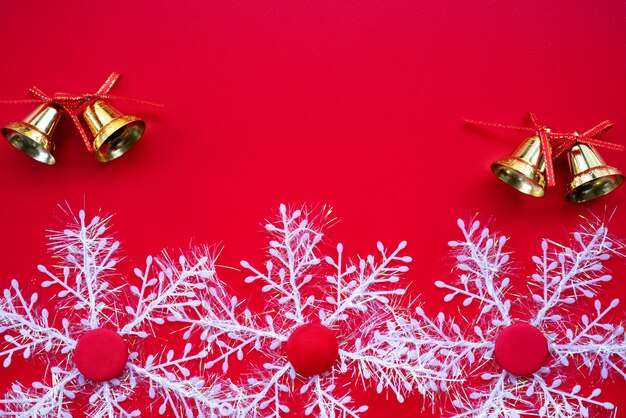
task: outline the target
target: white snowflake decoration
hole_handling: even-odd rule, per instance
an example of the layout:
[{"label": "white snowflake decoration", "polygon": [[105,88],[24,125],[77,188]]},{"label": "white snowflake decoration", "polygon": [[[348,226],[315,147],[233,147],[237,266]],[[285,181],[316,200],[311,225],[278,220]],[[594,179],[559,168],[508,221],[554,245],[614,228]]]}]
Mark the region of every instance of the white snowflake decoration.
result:
[{"label": "white snowflake decoration", "polygon": [[[205,281],[214,275],[213,260],[205,254],[189,259],[181,255],[177,265],[166,256],[154,259],[148,256],[144,270],[134,269],[141,287],[126,285],[111,290],[109,280],[115,271],[119,243],[107,235],[109,218],[95,217],[87,224],[83,210],[67,229],[50,235],[51,250],[62,260],[58,275],[41,265],[37,268],[48,277],[41,286],[57,288],[55,311],[65,316],[59,321],[46,309],[37,308],[38,294],[25,295],[16,279],[0,298],[0,330],[8,347],[0,348],[0,358],[4,358],[4,367],[9,367],[14,356],[20,354],[25,358],[44,354],[46,371],[45,382],[34,382],[30,388],[16,382],[0,402],[0,415],[20,417],[71,417],[72,403],[78,393],[90,394],[88,416],[93,417],[136,417],[142,415],[129,398],[144,384],[150,398],[159,405],[155,410],[161,415],[169,410],[175,417],[212,417],[231,414],[232,406],[218,395],[224,391],[217,385],[210,385],[201,377],[193,376],[186,365],[199,362],[209,354],[204,350],[196,350],[190,342],[179,352],[168,350],[164,353],[146,355],[141,349],[141,340],[153,334],[153,325],[161,325],[174,308],[200,305],[199,292],[206,288]],[[106,326],[115,328],[131,350],[123,372],[117,377],[102,381],[91,381],[82,375],[73,360],[73,353],[83,333]],[[129,298],[129,304],[122,309],[117,302],[120,297]]]},{"label": "white snowflake decoration", "polygon": [[[269,258],[263,269],[257,269],[244,260],[240,265],[250,273],[245,283],[262,282],[262,292],[272,295],[266,313],[256,315],[241,307],[236,297],[229,297],[217,279],[210,289],[210,297],[195,311],[201,319],[184,319],[183,309],[171,319],[189,323],[188,338],[197,330],[208,344],[219,352],[206,364],[209,368],[220,363],[225,373],[233,356],[240,360],[251,351],[261,353],[267,361],[261,370],[241,382],[232,383],[231,388],[238,394],[234,417],[245,418],[257,416],[278,417],[290,411],[289,401],[293,398],[303,405],[304,415],[323,417],[357,417],[368,408],[354,403],[345,386],[357,378],[367,385],[373,382],[379,393],[386,389],[394,393],[399,401],[416,385],[420,385],[424,375],[434,378],[435,373],[424,369],[421,364],[423,360],[412,347],[411,334],[401,332],[406,322],[406,309],[400,307],[399,296],[405,293],[404,288],[398,286],[400,276],[408,270],[409,257],[401,254],[407,243],[403,242],[390,253],[379,242],[380,262],[371,254],[353,264],[345,261],[341,244],[337,245],[337,258],[322,255],[321,243],[322,234],[315,221],[315,217],[302,210],[289,210],[281,204],[279,221],[265,225],[270,237]],[[295,329],[315,322],[334,331],[339,343],[338,361],[326,371],[308,376],[300,376],[285,355],[285,346]]]},{"label": "white snowflake decoration", "polygon": [[[472,330],[466,332],[449,316],[439,313],[436,319],[430,319],[421,307],[409,326],[421,351],[433,353],[431,367],[445,376],[438,384],[440,391],[449,393],[456,412],[448,416],[490,418],[523,416],[527,414],[542,417],[560,418],[589,417],[592,410],[608,417],[615,405],[600,399],[601,390],[597,388],[588,393],[578,384],[567,384],[570,379],[607,378],[612,370],[626,378],[626,343],[623,325],[610,323],[606,317],[620,302],[616,299],[605,306],[596,298],[591,305],[585,299],[595,299],[602,284],[611,280],[602,263],[612,255],[620,252],[604,226],[589,226],[574,234],[571,247],[546,240],[542,241],[542,256],[532,258],[539,272],[532,275],[532,289],[539,289],[525,305],[518,304],[519,299],[511,296],[511,284],[507,274],[509,256],[505,251],[506,237],[492,233],[475,221],[468,226],[460,219],[458,224],[463,234],[463,240],[448,243],[456,253],[458,280],[453,283],[438,281],[435,286],[450,292],[443,299],[448,302],[461,297],[464,308],[478,302],[479,312]],[[550,360],[531,376],[517,376],[501,368],[494,359],[495,342],[502,330],[519,321],[524,321],[541,331],[547,340]],[[595,312],[577,317],[578,312],[592,305]]]}]

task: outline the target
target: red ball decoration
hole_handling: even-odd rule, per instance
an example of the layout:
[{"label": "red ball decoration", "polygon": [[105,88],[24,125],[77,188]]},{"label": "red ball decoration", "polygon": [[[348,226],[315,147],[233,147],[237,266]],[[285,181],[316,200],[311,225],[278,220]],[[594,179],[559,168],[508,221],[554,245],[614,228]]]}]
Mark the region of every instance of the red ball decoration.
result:
[{"label": "red ball decoration", "polygon": [[539,370],[546,362],[549,355],[548,342],[544,334],[536,327],[527,323],[515,323],[503,329],[496,340],[494,353],[496,361],[500,364],[501,367],[510,373],[519,376],[528,376],[533,374]]},{"label": "red ball decoration", "polygon": [[106,381],[119,376],[124,369],[129,355],[126,344],[121,336],[111,329],[101,328],[86,331],[79,339],[74,350],[74,361],[81,374],[86,378],[95,381]]},{"label": "red ball decoration", "polygon": [[337,339],[334,332],[327,327],[318,323],[307,323],[296,328],[288,339],[286,346],[286,350],[287,358],[298,374],[307,377],[318,375],[330,370],[339,357],[339,347]]}]

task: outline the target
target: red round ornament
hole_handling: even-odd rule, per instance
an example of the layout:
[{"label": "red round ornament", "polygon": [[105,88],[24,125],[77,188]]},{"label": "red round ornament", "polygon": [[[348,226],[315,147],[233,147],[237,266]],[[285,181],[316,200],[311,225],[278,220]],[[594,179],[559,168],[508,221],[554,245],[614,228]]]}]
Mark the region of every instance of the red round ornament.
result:
[{"label": "red round ornament", "polygon": [[526,376],[531,375],[538,371],[545,363],[549,355],[548,342],[544,334],[536,327],[527,323],[515,323],[503,329],[496,339],[494,352],[496,361],[500,364],[501,367],[510,373],[519,376]]},{"label": "red round ornament", "polygon": [[79,339],[74,350],[74,361],[81,374],[86,378],[95,381],[106,381],[119,376],[124,369],[129,355],[127,347],[122,337],[113,330],[104,328],[99,328],[85,332]]},{"label": "red round ornament", "polygon": [[339,347],[337,339],[334,332],[324,325],[317,323],[307,323],[296,328],[290,336],[286,344],[286,348],[287,358],[298,374],[307,377],[318,375],[330,370],[339,357]]}]

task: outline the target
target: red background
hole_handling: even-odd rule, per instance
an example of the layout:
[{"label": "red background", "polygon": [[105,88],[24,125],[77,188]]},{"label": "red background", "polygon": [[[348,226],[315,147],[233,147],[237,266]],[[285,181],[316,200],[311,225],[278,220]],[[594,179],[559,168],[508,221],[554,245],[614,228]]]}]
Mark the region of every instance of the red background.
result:
[{"label": "red background", "polygon": [[[612,212],[625,199],[626,187],[590,204],[574,205],[564,202],[564,189],[569,177],[564,159],[557,162],[557,184],[542,200],[523,196],[497,181],[487,167],[494,159],[511,151],[525,136],[517,132],[472,130],[462,124],[462,117],[522,124],[524,112],[531,109],[556,131],[584,130],[607,117],[617,125],[605,138],[621,143],[626,142],[626,3],[619,1],[498,2],[336,1],[209,1],[178,2],[4,2],[1,40],[4,65],[0,66],[0,89],[2,98],[28,98],[26,91],[33,83],[46,91],[93,92],[112,70],[123,74],[112,93],[164,103],[163,111],[118,101],[116,108],[143,117],[149,125],[145,135],[131,153],[104,165],[86,153],[73,127],[65,120],[58,133],[57,165],[49,167],[29,159],[5,143],[0,145],[1,230],[0,273],[4,287],[12,277],[24,282],[41,279],[35,265],[48,262],[43,231],[60,225],[58,204],[115,214],[115,230],[123,244],[126,272],[163,248],[187,247],[190,242],[223,244],[220,264],[236,266],[241,258],[260,263],[265,244],[259,221],[276,211],[279,203],[329,203],[342,221],[329,232],[331,240],[344,242],[347,252],[365,254],[380,240],[391,245],[405,238],[415,262],[408,276],[413,294],[433,313],[442,308],[441,294],[432,283],[450,272],[446,242],[457,235],[455,219],[479,213],[510,237],[517,260],[527,262],[539,249],[540,237],[563,238],[583,214]],[[423,402],[416,395],[403,405],[368,394],[369,412],[362,417],[417,416]],[[618,404],[618,416],[626,416],[623,381],[607,384],[602,398]],[[23,118],[32,105],[2,105],[0,124]],[[607,286],[612,296],[625,294],[624,267],[614,263],[615,280]],[[625,153],[601,151],[607,162],[626,170]],[[611,224],[616,232],[626,237],[624,209],[620,207]],[[20,373],[29,374],[13,367],[0,377],[2,390]],[[237,288],[244,274],[228,272],[223,276]],[[518,278],[522,285],[530,268]]]}]

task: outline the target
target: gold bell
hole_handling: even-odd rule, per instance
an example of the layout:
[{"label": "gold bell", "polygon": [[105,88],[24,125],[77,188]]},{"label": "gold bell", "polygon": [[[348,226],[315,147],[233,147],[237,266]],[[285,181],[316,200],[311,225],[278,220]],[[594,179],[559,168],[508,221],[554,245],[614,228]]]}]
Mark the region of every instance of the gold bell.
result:
[{"label": "gold bell", "polygon": [[2,128],[1,133],[12,145],[32,158],[40,162],[51,165],[56,163],[55,159],[52,154],[55,145],[52,140],[52,136],[56,128],[61,117],[61,113],[54,105],[48,104],[43,104],[39,106],[20,122],[12,122]]},{"label": "gold bell", "polygon": [[93,147],[98,161],[105,162],[112,160],[119,157],[128,151],[141,137],[145,129],[145,123],[137,117],[124,115],[102,100],[97,100],[85,109],[82,114],[91,132],[94,136]]},{"label": "gold bell", "polygon": [[607,194],[618,188],[624,181],[624,177],[618,169],[607,165],[593,146],[581,143],[577,143],[569,150],[569,164],[571,172],[574,176],[567,189],[566,200],[572,202],[578,203],[592,200]]},{"label": "gold bell", "polygon": [[505,183],[523,193],[536,197],[540,197],[544,196],[546,184],[545,178],[543,173],[545,169],[545,160],[539,135],[535,135],[528,138],[516,149],[512,155],[503,157],[498,160],[491,165],[491,169],[495,175]]}]

